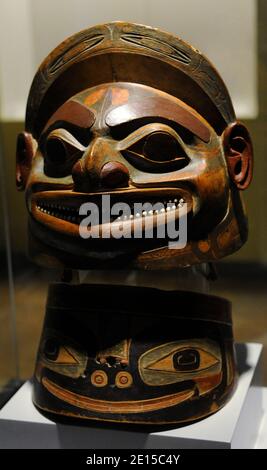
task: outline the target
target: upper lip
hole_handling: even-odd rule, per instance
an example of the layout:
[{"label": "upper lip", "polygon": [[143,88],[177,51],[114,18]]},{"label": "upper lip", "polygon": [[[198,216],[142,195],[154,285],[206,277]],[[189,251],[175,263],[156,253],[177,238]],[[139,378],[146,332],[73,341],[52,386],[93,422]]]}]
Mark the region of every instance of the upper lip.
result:
[{"label": "upper lip", "polygon": [[183,189],[178,188],[164,189],[151,189],[141,189],[120,191],[87,193],[75,192],[68,190],[56,190],[40,191],[32,193],[32,203],[35,204],[38,202],[45,202],[53,204],[64,205],[74,209],[79,209],[80,205],[86,202],[92,202],[99,205],[102,196],[110,196],[112,204],[116,202],[125,202],[131,204],[135,202],[141,202],[143,203],[152,201],[155,202],[164,202],[168,203],[171,200],[178,199],[176,200],[184,199],[185,202],[190,203],[191,197],[188,192]]}]

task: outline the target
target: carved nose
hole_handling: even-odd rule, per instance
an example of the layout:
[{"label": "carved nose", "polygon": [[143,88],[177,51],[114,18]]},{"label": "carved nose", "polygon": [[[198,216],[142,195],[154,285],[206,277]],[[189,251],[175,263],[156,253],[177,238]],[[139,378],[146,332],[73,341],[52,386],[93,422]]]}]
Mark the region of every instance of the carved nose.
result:
[{"label": "carved nose", "polygon": [[111,188],[128,186],[129,180],[129,172],[127,168],[121,163],[112,161],[105,164],[102,168],[100,174],[101,185],[104,187],[108,187]]}]

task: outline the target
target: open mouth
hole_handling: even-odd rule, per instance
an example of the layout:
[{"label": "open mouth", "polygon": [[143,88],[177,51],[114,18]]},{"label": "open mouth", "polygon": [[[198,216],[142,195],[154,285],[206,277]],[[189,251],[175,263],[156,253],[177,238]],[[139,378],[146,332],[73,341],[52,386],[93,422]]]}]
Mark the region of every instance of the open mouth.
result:
[{"label": "open mouth", "polygon": [[181,391],[173,394],[150,399],[130,401],[122,401],[100,400],[80,395],[63,388],[45,377],[43,377],[42,382],[43,386],[53,395],[62,400],[76,407],[96,412],[117,414],[126,413],[141,413],[150,412],[173,406],[188,400],[193,397],[195,393],[195,389]]},{"label": "open mouth", "polygon": [[[82,221],[90,214],[91,216],[90,220],[91,228],[102,227],[109,225],[119,224],[121,226],[130,226],[139,223],[142,227],[149,221],[153,227],[160,224],[166,224],[170,217],[174,220],[192,211],[192,198],[187,191],[179,189],[174,191],[173,189],[165,190],[134,190],[133,191],[95,194],[74,193],[71,191],[44,191],[32,194],[31,211],[33,216],[36,220],[53,229],[60,232],[68,232],[72,235],[79,235],[79,228]],[[85,203],[90,203],[90,207],[88,211],[81,213],[81,206]]]},{"label": "open mouth", "polygon": [[[56,218],[70,222],[74,224],[79,225],[84,218],[84,215],[79,215],[79,208],[77,209],[67,206],[62,203],[54,202],[50,202],[40,199],[36,204],[37,210],[43,213]],[[134,218],[147,217],[155,215],[158,215],[174,211],[184,206],[185,200],[182,198],[176,199],[162,202],[163,207],[158,209],[150,209],[144,210],[147,208],[145,206],[143,211],[138,212],[138,209],[135,209],[134,204],[129,205],[130,210],[128,215],[110,215],[111,222],[120,221],[133,220]],[[153,205],[153,202],[147,203]]]}]

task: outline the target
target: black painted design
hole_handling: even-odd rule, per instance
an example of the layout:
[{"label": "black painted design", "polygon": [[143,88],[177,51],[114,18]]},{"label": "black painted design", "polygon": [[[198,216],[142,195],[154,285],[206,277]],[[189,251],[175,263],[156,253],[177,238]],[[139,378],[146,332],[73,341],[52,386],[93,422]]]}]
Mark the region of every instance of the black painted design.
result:
[{"label": "black painted design", "polygon": [[58,73],[61,69],[75,61],[82,60],[82,56],[86,54],[90,50],[95,47],[99,44],[104,40],[104,35],[99,34],[93,37],[86,39],[81,43],[79,42],[72,45],[64,51],[64,53],[51,62],[47,71],[47,75],[53,75]]},{"label": "black painted design", "polygon": [[182,50],[167,43],[161,40],[137,33],[130,33],[121,35],[121,39],[127,42],[139,45],[140,47],[144,47],[153,51],[161,53],[184,64],[189,65],[191,62],[191,57]]}]

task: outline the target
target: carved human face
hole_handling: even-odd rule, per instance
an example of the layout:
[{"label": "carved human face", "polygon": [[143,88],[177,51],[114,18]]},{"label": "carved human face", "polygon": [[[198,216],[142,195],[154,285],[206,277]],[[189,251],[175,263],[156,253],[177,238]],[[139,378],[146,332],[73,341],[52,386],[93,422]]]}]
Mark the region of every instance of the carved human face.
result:
[{"label": "carved human face", "polygon": [[[114,259],[117,254],[142,252],[166,246],[166,240],[101,240],[102,229],[100,220],[100,240],[84,240],[80,237],[79,226],[82,218],[79,214],[79,207],[86,202],[93,202],[100,208],[102,195],[111,195],[111,203],[162,203],[165,210],[159,215],[165,224],[167,210],[173,210],[176,219],[187,214],[188,224],[188,242],[205,240],[227,215],[230,196],[228,170],[221,139],[208,122],[193,109],[178,99],[164,92],[140,84],[114,83],[94,87],[79,93],[66,102],[52,115],[42,131],[33,154],[32,165],[27,174],[26,191],[27,206],[30,217],[30,229],[35,239],[54,250],[62,252],[65,264],[75,264],[79,267],[90,265],[90,257],[108,259],[102,254],[112,251]],[[111,219],[111,224],[127,225],[131,231],[134,223],[134,213],[122,220],[117,217]],[[151,218],[153,224],[157,214],[143,211],[142,218]]]}]

